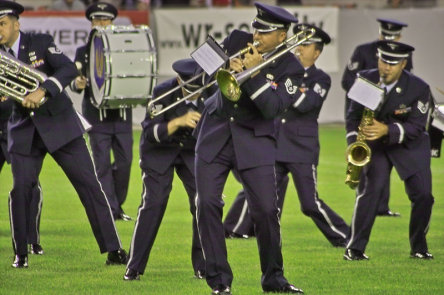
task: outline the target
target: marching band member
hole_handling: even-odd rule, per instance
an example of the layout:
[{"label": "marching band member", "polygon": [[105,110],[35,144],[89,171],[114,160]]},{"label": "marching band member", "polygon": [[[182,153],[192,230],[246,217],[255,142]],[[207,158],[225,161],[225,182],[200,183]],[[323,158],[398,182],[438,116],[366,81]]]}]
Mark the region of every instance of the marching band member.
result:
[{"label": "marching band member", "polygon": [[[356,47],[344,71],[341,83],[344,90],[348,92],[353,84],[357,74],[361,70],[377,68],[378,64],[377,49],[377,40],[371,42],[362,44]],[[402,29],[408,24],[392,19],[378,18],[379,26],[379,40],[387,40],[400,41]],[[377,214],[381,216],[399,217],[400,213],[391,211],[389,208],[390,186],[390,173],[388,179],[387,177],[385,188],[382,193],[382,197]],[[412,72],[413,67],[411,54],[407,59],[407,63],[405,69]],[[345,115],[347,112],[350,104],[350,100],[346,95],[345,104]]]},{"label": "marching band member", "polygon": [[[107,264],[119,264],[126,263],[126,254],[121,245],[108,202],[99,182],[83,135],[85,130],[69,98],[62,89],[78,74],[74,63],[58,49],[50,35],[26,33],[20,31],[19,15],[24,11],[24,7],[16,2],[0,0],[0,44],[7,50],[11,49],[22,62],[29,64],[49,76],[37,90],[26,95],[22,102],[15,101],[12,114],[8,122],[8,150],[10,154],[13,179],[14,183],[10,195],[10,212],[11,228],[15,257],[12,266],[16,268],[28,267],[27,244],[27,209],[29,205],[29,196],[41,169],[45,157],[48,152],[63,170],[76,190],[84,206],[101,252],[108,252]],[[43,97],[48,100],[40,106]]]},{"label": "marching band member", "polygon": [[[255,226],[260,258],[262,275],[261,284],[264,292],[295,293],[303,292],[289,283],[283,273],[283,260],[281,250],[281,240],[278,214],[275,171],[275,133],[274,118],[279,114],[296,102],[296,93],[304,71],[297,59],[291,52],[287,52],[267,67],[254,73],[241,87],[242,94],[237,102],[229,101],[219,90],[209,99],[195,132],[197,137],[196,152],[197,217],[200,238],[205,257],[207,283],[212,289],[212,294],[231,294],[231,286],[233,275],[228,260],[222,219],[224,202],[221,198],[225,182],[231,169],[237,170],[246,191],[248,204]],[[263,61],[262,54],[285,49],[276,47],[286,40],[289,25],[298,21],[292,14],[282,8],[256,2],[257,15],[252,23],[254,34],[235,30],[224,40],[223,45],[230,56],[249,45],[252,49],[242,58],[231,58],[230,69],[240,73],[246,69],[252,69]],[[259,42],[257,47],[252,46],[253,41]]]},{"label": "marching band member", "polygon": [[[128,262],[124,280],[134,280],[139,279],[139,275],[143,274],[160,225],[166,209],[171,190],[175,171],[181,180],[188,195],[192,217],[193,232],[191,260],[196,278],[203,278],[205,274],[205,265],[202,250],[199,239],[195,215],[196,209],[195,205],[196,189],[194,173],[194,151],[196,140],[191,134],[200,118],[204,105],[204,101],[210,92],[204,90],[203,94],[198,92],[179,105],[154,118],[147,112],[145,119],[142,123],[143,130],[140,143],[140,165],[142,169],[143,188],[142,199],[131,243]],[[175,62],[172,67],[177,74],[176,78],[170,79],[155,87],[153,95],[154,98],[174,88],[196,75],[200,69],[195,61],[191,59],[184,59]],[[202,87],[202,81],[198,79],[194,82],[189,83],[163,98],[155,107],[160,109],[169,105]]]},{"label": "marching band member", "polygon": [[[430,259],[434,257],[428,251],[426,236],[429,226],[431,211],[434,201],[431,190],[430,142],[426,127],[431,103],[430,88],[423,80],[405,70],[410,55],[414,48],[408,45],[394,41],[383,40],[377,42],[378,54],[378,68],[359,72],[363,77],[376,84],[381,82],[381,87],[386,88],[387,93],[383,103],[375,114],[373,124],[363,127],[362,131],[371,150],[371,161],[362,169],[359,186],[356,192],[356,198],[349,240],[344,256],[345,260],[367,260],[368,256],[364,252],[366,248],[381,199],[381,193],[384,188],[385,181],[394,165],[405,185],[405,189],[412,204],[409,231],[411,257],[419,259]],[[346,117],[347,138],[348,144],[355,142],[363,112],[364,106],[352,100]]]},{"label": "marching band member", "polygon": [[[345,247],[349,228],[342,218],[329,207],[324,201],[319,198],[317,190],[317,173],[316,168],[318,164],[320,148],[318,134],[318,124],[317,120],[323,103],[326,98],[331,85],[331,78],[324,72],[315,66],[315,62],[322,52],[324,45],[330,43],[330,38],[328,34],[316,26],[305,24],[299,24],[294,27],[294,34],[304,28],[314,28],[316,32],[314,36],[296,48],[296,55],[305,69],[304,77],[297,93],[298,99],[295,104],[277,119],[276,123],[278,127],[276,175],[279,195],[278,205],[281,214],[288,182],[288,173],[291,173],[297,192],[303,213],[311,218],[331,244],[336,247]],[[236,224],[235,233],[244,230],[243,225],[248,224],[250,219],[248,211],[242,211],[241,219]],[[227,219],[223,224],[226,228]],[[253,232],[251,228],[246,232]],[[231,208],[229,213],[234,209]]]},{"label": "marching band member", "polygon": [[[132,158],[133,137],[132,130],[132,111],[131,107],[115,109],[100,109],[94,106],[91,101],[92,91],[87,82],[86,73],[89,56],[86,45],[80,47],[76,50],[75,61],[80,62],[82,74],[76,77],[71,84],[71,89],[79,93],[84,90],[82,105],[82,112],[85,117],[92,126],[91,130],[88,131],[89,140],[95,165],[102,187],[105,192],[112,210],[115,220],[131,221],[131,217],[124,213],[122,206],[126,199],[128,191]],[[113,5],[103,2],[97,2],[88,7],[85,14],[87,19],[91,22],[92,27],[105,27],[112,24],[112,21],[117,17],[118,11]],[[111,162],[111,151],[112,151],[114,162]]]}]

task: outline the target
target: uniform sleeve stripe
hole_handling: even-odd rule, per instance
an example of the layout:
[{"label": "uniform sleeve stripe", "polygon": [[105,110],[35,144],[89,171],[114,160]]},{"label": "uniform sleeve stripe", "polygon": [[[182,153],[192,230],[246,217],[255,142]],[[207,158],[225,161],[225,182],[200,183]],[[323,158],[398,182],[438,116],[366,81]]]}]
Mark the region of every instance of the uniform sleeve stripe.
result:
[{"label": "uniform sleeve stripe", "polygon": [[50,80],[55,83],[58,88],[59,88],[59,92],[62,92],[63,90],[63,88],[61,84],[56,78],[52,77],[48,78],[48,80]]},{"label": "uniform sleeve stripe", "polygon": [[358,132],[357,131],[354,131],[350,132],[346,134],[346,138],[348,138],[352,136],[357,136],[358,134]]},{"label": "uniform sleeve stripe", "polygon": [[156,124],[153,129],[154,136],[156,140],[156,141],[160,143],[160,139],[158,134],[159,124]]},{"label": "uniform sleeve stripe", "polygon": [[305,93],[302,93],[297,100],[293,105],[294,108],[296,108],[302,103],[306,96]]},{"label": "uniform sleeve stripe", "polygon": [[400,131],[398,143],[402,143],[404,139],[405,132],[403,127],[400,123],[396,123],[394,124],[398,127]]},{"label": "uniform sleeve stripe", "polygon": [[252,99],[250,100],[254,100],[255,99],[262,93],[271,86],[269,85],[271,84],[267,83],[265,84],[261,87],[254,93],[253,93],[250,98]]}]

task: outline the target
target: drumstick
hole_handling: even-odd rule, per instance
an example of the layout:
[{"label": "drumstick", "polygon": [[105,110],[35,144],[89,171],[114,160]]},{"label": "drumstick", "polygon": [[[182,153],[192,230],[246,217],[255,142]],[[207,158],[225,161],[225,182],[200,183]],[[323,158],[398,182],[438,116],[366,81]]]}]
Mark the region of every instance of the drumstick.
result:
[{"label": "drumstick", "polygon": [[76,61],[75,64],[76,67],[80,76],[83,76],[82,71],[81,72],[83,65],[82,67],[82,63],[78,61]]},{"label": "drumstick", "polygon": [[435,88],[443,95],[444,95],[444,91],[437,87]]}]

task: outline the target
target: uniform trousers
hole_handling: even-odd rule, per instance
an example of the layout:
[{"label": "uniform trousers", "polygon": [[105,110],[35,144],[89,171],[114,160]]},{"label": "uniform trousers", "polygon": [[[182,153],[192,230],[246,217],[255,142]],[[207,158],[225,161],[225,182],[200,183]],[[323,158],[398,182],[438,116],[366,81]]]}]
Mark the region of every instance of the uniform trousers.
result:
[{"label": "uniform trousers", "polygon": [[[107,252],[117,250],[122,246],[115,225],[108,202],[95,172],[92,160],[83,137],[78,137],[50,154],[65,173],[77,192],[84,207],[101,252]],[[32,193],[32,189],[36,184],[47,150],[40,136],[35,131],[30,155],[24,155],[12,152],[10,153],[13,176],[13,188],[10,194],[10,216],[13,242],[15,254],[19,255],[23,255],[27,254],[27,226],[29,223],[29,211]]]},{"label": "uniform trousers", "polygon": [[[92,152],[95,166],[98,176],[109,202],[114,216],[116,217],[123,212],[121,207],[127,197],[132,159],[133,136],[132,132],[126,133],[115,133],[111,134],[105,133],[89,132],[89,139]],[[113,153],[114,162],[111,162],[111,150]]]},{"label": "uniform trousers", "polygon": [[[254,229],[254,224],[251,218],[248,207],[245,190],[243,188],[238,194],[232,204],[224,220],[224,225],[225,233],[228,237],[232,233],[242,236],[246,236],[250,237],[255,236]],[[278,199],[277,203],[279,210],[279,219],[282,215],[283,206],[285,195],[289,180],[288,176],[285,176],[282,183],[278,184]],[[232,172],[238,180],[237,172]]]},{"label": "uniform trousers", "polygon": [[[41,214],[43,199],[43,195],[41,187],[39,181],[35,181],[31,191],[30,202],[28,210],[29,214],[27,229],[27,244],[40,244],[40,222]],[[7,150],[7,141],[0,138],[0,173],[5,162],[10,163],[10,156]]]},{"label": "uniform trousers", "polygon": [[[391,172],[390,172],[389,171],[388,177],[381,193],[381,198],[379,204],[377,214],[381,213],[381,214],[385,213],[390,210],[389,207],[390,187],[390,176]],[[393,169],[391,168],[390,168],[390,171]]]},{"label": "uniform trousers", "polygon": [[[369,239],[372,227],[374,223],[380,201],[381,191],[384,189],[385,181],[389,176],[390,170],[393,165],[388,156],[382,152],[374,152],[370,163],[363,169],[357,193],[354,211],[351,224],[350,239],[347,248],[358,250],[364,252]],[[428,230],[434,198],[431,193],[431,170],[429,168],[419,171],[404,180],[405,190],[412,204],[411,209],[409,232],[411,251],[424,253],[428,251],[426,236]]]},{"label": "uniform trousers", "polygon": [[190,206],[190,211],[193,217],[192,226],[193,230],[191,259],[194,270],[203,272],[205,268],[205,264],[198,234],[197,223],[195,216],[196,209],[195,204],[196,190],[194,174],[184,163],[180,155],[175,161],[173,165],[169,167],[165,173],[159,173],[151,169],[143,169],[142,177],[143,183],[142,202],[139,208],[135,228],[130,247],[130,255],[127,268],[137,271],[143,275],[153,245],[166,209],[170,193],[171,192],[175,168],[177,174],[181,180],[188,195]]},{"label": "uniform trousers", "polygon": [[292,176],[297,192],[302,212],[307,216],[309,216],[331,244],[335,246],[344,245],[350,228],[341,217],[330,208],[323,200],[319,198],[317,190],[317,172],[316,165],[308,163],[293,163],[277,162],[276,165],[277,183],[280,184],[290,171]]},{"label": "uniform trousers", "polygon": [[233,168],[239,171],[240,179],[246,191],[248,205],[255,227],[260,259],[262,275],[261,282],[263,288],[277,289],[282,287],[288,283],[283,274],[283,260],[281,250],[281,244],[280,227],[278,215],[276,179],[274,165],[259,166],[243,170],[239,170],[236,166],[236,157],[231,137],[211,163],[206,162],[199,157],[199,151],[197,151],[196,162],[196,179],[198,195],[197,200],[197,218],[200,238],[205,257],[206,269],[206,279],[209,286],[213,288],[220,284],[231,286],[233,274],[227,259],[227,251],[222,220],[224,203],[222,199],[223,189],[230,170]]}]

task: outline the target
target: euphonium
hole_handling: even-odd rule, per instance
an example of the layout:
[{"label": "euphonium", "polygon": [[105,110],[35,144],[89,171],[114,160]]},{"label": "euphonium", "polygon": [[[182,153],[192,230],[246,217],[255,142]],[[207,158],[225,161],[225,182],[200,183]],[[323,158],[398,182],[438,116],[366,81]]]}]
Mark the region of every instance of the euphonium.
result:
[{"label": "euphonium", "polygon": [[359,184],[361,171],[364,166],[370,162],[371,158],[371,150],[365,141],[365,136],[361,130],[366,126],[371,125],[374,117],[374,111],[367,108],[365,108],[362,116],[360,124],[358,128],[358,134],[355,142],[352,143],[347,147],[346,152],[347,165],[346,178],[345,182],[350,188],[355,189]]},{"label": "euphonium", "polygon": [[[43,73],[37,70],[6,53],[0,50],[0,95],[3,96],[10,97],[20,102],[22,102],[28,94],[38,89],[41,84],[46,80],[47,76]],[[40,104],[43,104],[46,100],[46,96],[41,100]]]}]

